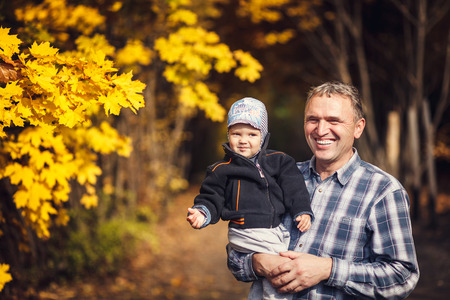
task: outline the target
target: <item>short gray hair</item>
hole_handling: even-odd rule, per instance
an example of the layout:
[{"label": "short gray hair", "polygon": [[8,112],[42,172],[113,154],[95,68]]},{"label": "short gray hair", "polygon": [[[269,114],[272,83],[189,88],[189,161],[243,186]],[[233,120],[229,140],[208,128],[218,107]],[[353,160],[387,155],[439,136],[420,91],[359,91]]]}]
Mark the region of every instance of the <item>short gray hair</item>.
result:
[{"label": "short gray hair", "polygon": [[306,107],[313,96],[320,96],[327,95],[329,98],[332,94],[336,94],[350,99],[354,112],[355,121],[359,120],[364,117],[364,111],[363,113],[362,103],[359,92],[353,85],[340,82],[336,81],[330,81],[332,82],[327,82],[315,87],[312,87],[308,93],[306,104]]}]

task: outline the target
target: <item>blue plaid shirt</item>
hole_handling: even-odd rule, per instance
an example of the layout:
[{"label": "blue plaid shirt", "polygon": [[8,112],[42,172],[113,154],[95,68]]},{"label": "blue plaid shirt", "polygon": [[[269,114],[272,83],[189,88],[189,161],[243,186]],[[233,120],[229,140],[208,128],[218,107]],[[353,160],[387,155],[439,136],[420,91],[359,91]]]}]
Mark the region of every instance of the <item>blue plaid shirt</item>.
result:
[{"label": "blue plaid shirt", "polygon": [[[294,295],[294,299],[336,299],[375,298],[402,299],[407,297],[415,287],[419,278],[419,271],[413,239],[409,211],[409,198],[404,188],[395,178],[376,167],[361,160],[355,148],[355,153],[349,162],[331,176],[322,181],[318,173],[314,170],[315,158],[310,161],[297,164],[305,179],[306,185],[311,196],[311,207],[316,217],[310,229],[302,234],[287,214],[284,219],[284,224],[291,234],[290,250],[308,253],[322,257],[331,257],[333,261],[331,276],[328,280]],[[251,254],[243,254],[235,251],[228,247],[228,266],[235,277],[242,281],[252,281],[258,279],[252,268]]]}]

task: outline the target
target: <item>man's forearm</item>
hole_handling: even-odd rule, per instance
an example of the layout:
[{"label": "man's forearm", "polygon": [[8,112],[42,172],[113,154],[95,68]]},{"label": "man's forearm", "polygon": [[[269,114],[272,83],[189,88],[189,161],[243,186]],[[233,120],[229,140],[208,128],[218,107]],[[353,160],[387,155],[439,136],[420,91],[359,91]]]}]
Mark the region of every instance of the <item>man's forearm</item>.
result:
[{"label": "man's forearm", "polygon": [[[351,262],[335,259],[334,262],[335,266],[329,279],[326,284],[344,290],[353,295],[357,295],[363,297],[376,298],[377,296],[388,299],[403,299],[412,291],[417,283],[420,274],[413,264],[405,264],[397,261],[368,263],[361,263]],[[367,289],[367,285],[374,288]]]}]

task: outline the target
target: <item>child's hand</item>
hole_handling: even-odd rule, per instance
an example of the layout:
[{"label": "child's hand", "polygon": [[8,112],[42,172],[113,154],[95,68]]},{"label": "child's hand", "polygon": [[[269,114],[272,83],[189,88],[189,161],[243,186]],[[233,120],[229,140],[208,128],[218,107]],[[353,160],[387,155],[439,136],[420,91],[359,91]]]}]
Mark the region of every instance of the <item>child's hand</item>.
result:
[{"label": "child's hand", "polygon": [[194,228],[199,229],[205,223],[206,219],[205,215],[199,210],[198,209],[188,208],[188,212],[189,214],[187,218],[187,220],[191,225]]},{"label": "child's hand", "polygon": [[307,214],[304,214],[299,216],[296,219],[297,222],[299,222],[297,226],[298,229],[302,232],[308,231],[311,226],[311,216]]}]

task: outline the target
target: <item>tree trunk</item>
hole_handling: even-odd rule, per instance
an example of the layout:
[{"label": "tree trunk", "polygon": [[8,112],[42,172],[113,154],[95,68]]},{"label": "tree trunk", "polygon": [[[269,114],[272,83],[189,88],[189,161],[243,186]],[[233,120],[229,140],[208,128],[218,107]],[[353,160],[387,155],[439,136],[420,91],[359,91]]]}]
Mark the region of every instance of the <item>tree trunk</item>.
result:
[{"label": "tree trunk", "polygon": [[417,220],[420,219],[420,194],[421,178],[420,155],[420,140],[418,114],[417,107],[414,105],[408,108],[408,139],[409,143],[408,147],[409,151],[409,156],[410,160],[409,164],[411,171],[410,177],[412,189],[413,199],[413,219]]},{"label": "tree trunk", "polygon": [[399,178],[400,145],[400,140],[401,124],[400,115],[398,111],[392,111],[388,113],[388,123],[386,139],[386,145],[387,167],[387,171],[395,177]]},{"label": "tree trunk", "polygon": [[433,153],[434,147],[435,131],[432,123],[431,114],[428,101],[423,101],[422,110],[423,115],[422,120],[425,131],[425,149],[427,178],[428,188],[428,210],[429,224],[431,228],[436,228],[438,225],[437,221],[436,206],[436,201],[438,193],[437,180],[436,174],[435,161]]}]

